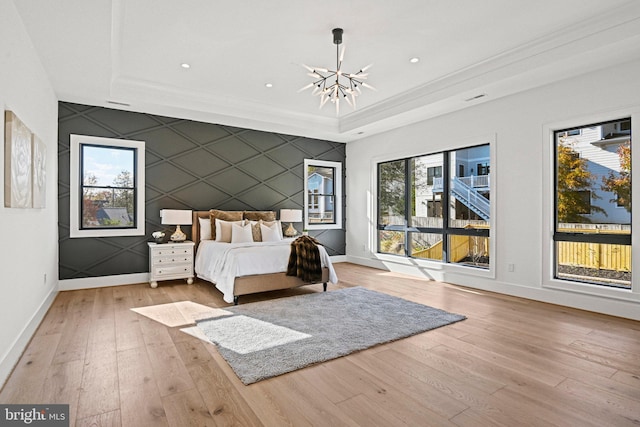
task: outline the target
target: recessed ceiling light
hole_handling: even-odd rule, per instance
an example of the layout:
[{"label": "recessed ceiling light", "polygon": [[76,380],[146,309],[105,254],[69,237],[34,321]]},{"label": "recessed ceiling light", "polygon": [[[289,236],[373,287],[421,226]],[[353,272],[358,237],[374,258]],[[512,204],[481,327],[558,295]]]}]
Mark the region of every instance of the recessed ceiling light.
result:
[{"label": "recessed ceiling light", "polygon": [[410,60],[411,63],[418,63],[420,60],[420,58],[416,57],[412,57]]},{"label": "recessed ceiling light", "polygon": [[270,88],[274,87],[273,86],[273,84],[271,83],[267,83],[266,82],[265,87]]},{"label": "recessed ceiling light", "polygon": [[186,63],[182,63],[181,66],[181,67],[185,69],[189,69],[190,68],[190,64]]}]

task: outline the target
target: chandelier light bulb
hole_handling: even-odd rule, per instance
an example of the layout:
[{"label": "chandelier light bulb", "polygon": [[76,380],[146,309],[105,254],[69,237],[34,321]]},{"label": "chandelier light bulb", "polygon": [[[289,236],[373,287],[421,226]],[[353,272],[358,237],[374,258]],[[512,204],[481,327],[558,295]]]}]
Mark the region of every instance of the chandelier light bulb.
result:
[{"label": "chandelier light bulb", "polygon": [[343,45],[341,51],[339,46],[342,42],[342,38],[343,30],[339,28],[332,29],[333,37],[333,41],[336,46],[336,67],[334,71],[326,68],[312,67],[302,64],[303,67],[309,71],[308,75],[316,80],[297,91],[301,92],[313,87],[312,96],[320,95],[320,109],[330,100],[336,106],[336,115],[339,115],[339,111],[340,97],[343,97],[348,104],[354,109],[356,108],[356,98],[361,92],[359,85],[375,91],[374,87],[364,82],[368,77],[367,70],[374,64],[370,64],[355,73],[349,73],[343,72],[341,68],[345,53],[345,46]]}]

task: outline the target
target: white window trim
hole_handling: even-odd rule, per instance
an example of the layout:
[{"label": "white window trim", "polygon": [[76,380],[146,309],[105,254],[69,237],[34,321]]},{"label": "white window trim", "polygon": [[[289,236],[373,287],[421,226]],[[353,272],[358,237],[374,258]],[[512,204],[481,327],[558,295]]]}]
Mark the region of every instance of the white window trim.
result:
[{"label": "white window trim", "polygon": [[[145,141],[127,140],[71,134],[70,139],[70,238],[110,237],[131,236],[141,236],[145,234]],[[80,228],[80,194],[78,190],[81,184],[80,169],[80,144],[87,144],[136,149],[136,181],[135,186],[137,190],[136,207],[136,227],[124,229],[95,229],[85,230]]]},{"label": "white window trim", "polygon": [[[640,286],[635,278],[640,270],[640,250],[636,249],[640,247],[640,233],[634,231],[634,225],[640,223],[640,209],[632,209],[632,281],[631,290],[580,283],[572,281],[559,279],[554,277],[555,265],[555,247],[553,238],[554,230],[555,206],[554,202],[555,192],[555,173],[554,166],[555,148],[554,131],[568,128],[580,123],[599,123],[626,117],[631,117],[632,125],[631,141],[640,141],[640,109],[626,109],[589,116],[582,116],[559,122],[548,123],[543,126],[542,151],[543,155],[542,220],[542,287],[552,289],[617,300],[632,301],[640,301]],[[632,175],[632,200],[640,200],[640,180],[637,173]],[[640,164],[640,149],[632,149],[632,164]]]},{"label": "white window trim", "polygon": [[[342,191],[342,163],[340,162],[327,161],[311,159],[304,159],[304,228],[308,230],[333,229],[342,229],[342,212],[343,208]],[[310,166],[330,167],[335,169],[334,186],[334,193],[335,197],[334,206],[335,224],[309,224],[308,187],[308,176],[307,174],[309,165]]]}]

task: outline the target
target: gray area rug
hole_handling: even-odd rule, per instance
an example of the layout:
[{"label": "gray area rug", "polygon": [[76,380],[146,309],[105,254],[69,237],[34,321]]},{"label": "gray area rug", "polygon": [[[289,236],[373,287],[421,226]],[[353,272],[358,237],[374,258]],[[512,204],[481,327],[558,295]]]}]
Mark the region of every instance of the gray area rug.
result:
[{"label": "gray area rug", "polygon": [[200,320],[196,323],[211,342],[216,344],[220,353],[233,369],[245,385],[296,370],[312,364],[336,358],[377,345],[413,335],[466,319],[466,317],[360,287],[355,287],[320,293],[316,293],[247,304],[224,309],[234,314],[226,316]]}]

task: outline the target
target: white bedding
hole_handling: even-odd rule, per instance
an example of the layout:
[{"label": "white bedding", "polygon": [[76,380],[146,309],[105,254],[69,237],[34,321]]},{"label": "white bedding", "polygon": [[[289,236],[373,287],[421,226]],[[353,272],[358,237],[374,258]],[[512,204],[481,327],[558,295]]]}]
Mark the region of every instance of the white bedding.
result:
[{"label": "white bedding", "polygon": [[[197,276],[213,283],[223,294],[225,302],[232,303],[234,297],[233,286],[236,277],[260,274],[286,272],[290,254],[290,244],[295,239],[284,239],[276,242],[229,243],[218,242],[211,240],[204,240],[200,242],[196,255],[195,266],[195,272]],[[327,267],[329,271],[329,279],[331,283],[337,283],[338,279],[329,257],[324,247],[318,246],[323,267]]]}]

